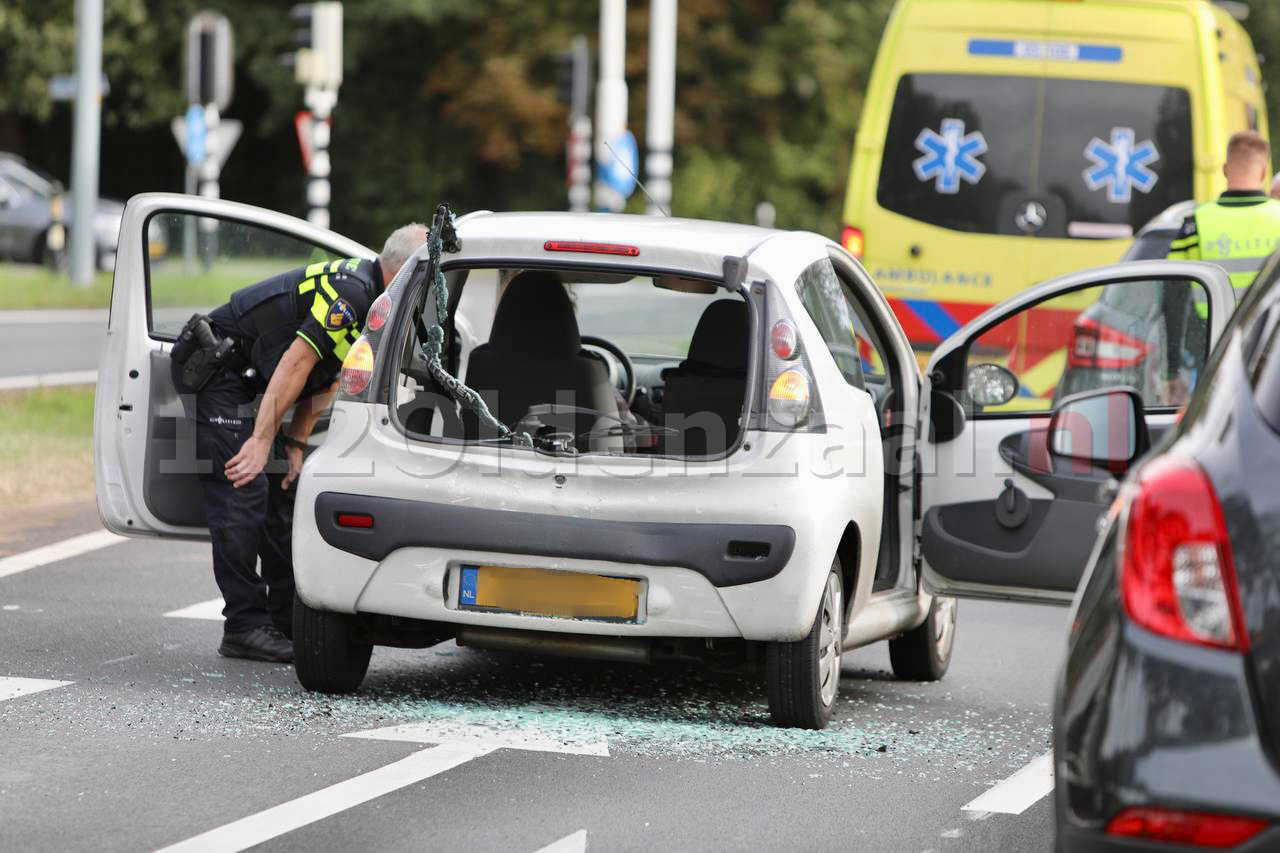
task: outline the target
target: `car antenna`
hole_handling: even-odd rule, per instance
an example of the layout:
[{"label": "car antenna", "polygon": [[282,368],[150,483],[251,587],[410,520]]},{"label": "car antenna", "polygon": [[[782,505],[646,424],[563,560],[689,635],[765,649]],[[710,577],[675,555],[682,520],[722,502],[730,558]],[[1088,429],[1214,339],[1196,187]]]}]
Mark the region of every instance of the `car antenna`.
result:
[{"label": "car antenna", "polygon": [[637,185],[652,204],[660,210],[664,216],[671,218],[670,212],[655,200],[638,177],[607,141],[602,142],[610,152],[616,161],[636,180]]}]

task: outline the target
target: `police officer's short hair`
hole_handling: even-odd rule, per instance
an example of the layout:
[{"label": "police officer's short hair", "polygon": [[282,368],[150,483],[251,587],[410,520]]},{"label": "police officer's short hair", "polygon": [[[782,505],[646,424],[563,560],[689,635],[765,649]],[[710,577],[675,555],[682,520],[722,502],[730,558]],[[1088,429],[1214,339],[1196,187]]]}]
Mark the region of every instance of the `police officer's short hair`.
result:
[{"label": "police officer's short hair", "polygon": [[384,272],[395,274],[413,254],[426,240],[426,227],[420,223],[411,223],[398,228],[389,235],[379,255],[379,263]]},{"label": "police officer's short hair", "polygon": [[1270,162],[1270,146],[1266,139],[1256,130],[1242,130],[1233,134],[1229,139],[1227,147],[1227,162],[1231,163],[1249,159],[1265,162]]}]

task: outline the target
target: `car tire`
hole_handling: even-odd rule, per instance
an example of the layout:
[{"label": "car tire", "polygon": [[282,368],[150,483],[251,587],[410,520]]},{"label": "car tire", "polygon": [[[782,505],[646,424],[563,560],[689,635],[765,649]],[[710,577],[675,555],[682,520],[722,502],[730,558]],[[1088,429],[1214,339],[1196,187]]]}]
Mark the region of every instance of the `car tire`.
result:
[{"label": "car tire", "polygon": [[914,681],[936,681],[941,679],[948,669],[954,644],[957,604],[954,598],[933,596],[928,617],[921,625],[889,641],[890,660],[893,671],[898,678]]},{"label": "car tire", "polygon": [[310,691],[339,694],[352,692],[358,688],[366,675],[372,651],[373,645],[352,640],[351,619],[348,615],[314,609],[308,606],[295,596],[293,622],[294,661],[296,674],[301,686]]},{"label": "car tire", "polygon": [[844,624],[844,601],[840,565],[837,559],[828,575],[813,624],[807,636],[796,642],[771,642],[766,649],[766,682],[769,706],[773,722],[780,726],[823,730],[830,721],[837,694],[840,675],[840,658]]}]

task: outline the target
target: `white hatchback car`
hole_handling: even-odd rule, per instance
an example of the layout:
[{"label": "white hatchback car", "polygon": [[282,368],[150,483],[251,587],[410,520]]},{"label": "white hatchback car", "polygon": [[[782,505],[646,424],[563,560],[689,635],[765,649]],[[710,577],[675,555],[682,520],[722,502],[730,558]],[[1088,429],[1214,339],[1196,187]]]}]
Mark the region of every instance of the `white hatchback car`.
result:
[{"label": "white hatchback car", "polygon": [[[1221,330],[1235,298],[1221,271],[1202,264],[1159,262],[1117,265],[1044,282],[981,315],[936,347],[925,375],[886,301],[860,264],[834,242],[817,235],[703,221],[591,214],[471,214],[448,230],[437,212],[443,252],[423,246],[371,309],[364,339],[351,348],[328,430],[299,479],[294,527],[296,669],[305,688],[341,692],[360,686],[374,645],[426,646],[453,636],[462,645],[644,661],[675,657],[761,669],[776,722],[822,728],[835,703],[841,650],[888,639],[894,671],[906,679],[938,679],[950,661],[958,595],[1069,602],[1106,506],[1098,489],[1138,447],[1131,435],[1104,465],[1070,461],[1050,434],[1051,397],[1032,390],[1070,335],[1057,320],[1114,287],[1200,287],[1210,307],[1208,346]],[[237,287],[313,259],[374,254],[344,238],[282,214],[219,200],[153,193],[133,198],[125,213],[95,424],[98,502],[105,525],[122,534],[196,538],[205,535],[191,428],[170,383],[167,356],[174,333],[194,308],[211,308]],[[175,256],[149,259],[143,235],[159,222]],[[1150,408],[1145,419],[1155,433],[1175,418],[1171,409]],[[1094,431],[1115,439],[1119,413]]]}]

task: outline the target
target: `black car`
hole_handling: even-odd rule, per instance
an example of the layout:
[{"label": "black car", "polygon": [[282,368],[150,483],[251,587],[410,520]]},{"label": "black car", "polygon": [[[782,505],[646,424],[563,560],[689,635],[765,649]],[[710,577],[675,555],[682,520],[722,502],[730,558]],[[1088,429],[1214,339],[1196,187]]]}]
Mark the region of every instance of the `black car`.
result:
[{"label": "black car", "polygon": [[[1077,597],[1066,662],[1059,680],[1054,706],[1056,806],[1059,851],[1184,850],[1203,848],[1280,851],[1280,265],[1279,255],[1269,261],[1219,339],[1182,416],[1128,474],[1106,516]],[[1146,425],[1131,390],[1092,391],[1062,400],[1054,419],[1106,410],[1111,437],[1128,434],[1132,441],[1083,442],[1076,452],[1060,449],[1078,463],[1122,468],[1143,450]],[[1050,425],[1050,445],[1065,443]]]}]

